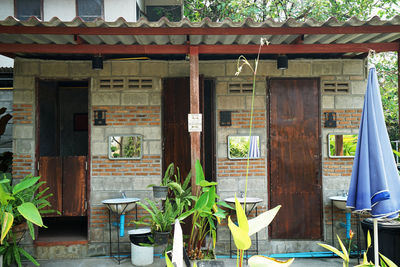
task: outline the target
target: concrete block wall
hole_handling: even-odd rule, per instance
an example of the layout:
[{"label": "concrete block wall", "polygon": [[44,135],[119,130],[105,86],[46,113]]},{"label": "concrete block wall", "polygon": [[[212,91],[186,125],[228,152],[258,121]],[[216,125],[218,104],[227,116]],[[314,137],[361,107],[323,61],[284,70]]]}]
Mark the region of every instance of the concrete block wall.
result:
[{"label": "concrete block wall", "polygon": [[[24,170],[28,172],[34,172],[33,166],[35,139],[35,101],[35,78],[66,79],[90,79],[90,101],[89,110],[91,119],[93,109],[107,109],[107,126],[91,126],[91,175],[89,255],[97,255],[102,253],[108,245],[107,211],[101,203],[103,199],[120,196],[119,190],[125,190],[128,196],[143,198],[148,197],[151,191],[146,186],[152,183],[158,183],[161,178],[161,107],[162,77],[189,77],[189,61],[105,61],[103,70],[97,71],[92,70],[89,62],[81,61],[53,61],[16,59],[15,68],[15,79],[21,85],[14,91],[14,101],[15,115],[19,113],[21,118],[14,121],[18,130],[14,130],[14,145],[15,159],[30,160]],[[348,81],[350,85],[350,93],[326,93],[321,90],[321,124],[322,166],[335,165],[335,160],[327,158],[327,135],[332,132],[357,133],[357,118],[362,107],[363,96],[366,84],[364,60],[290,60],[288,70],[277,70],[275,61],[260,61],[256,80],[254,126],[251,134],[260,136],[261,148],[261,159],[251,160],[252,171],[249,176],[249,196],[261,197],[265,201],[259,205],[262,210],[268,207],[267,158],[267,88],[266,77],[318,77],[321,81],[321,88],[324,81]],[[245,165],[243,160],[227,160],[227,136],[232,135],[247,135],[251,101],[251,94],[242,93],[235,95],[228,94],[228,85],[232,82],[252,83],[252,73],[245,68],[239,77],[235,76],[237,61],[208,61],[200,62],[200,73],[206,78],[215,79],[217,170],[218,194],[223,198],[229,197],[243,190]],[[109,160],[107,156],[107,136],[119,134],[142,134],[144,138],[144,156],[142,160],[123,161]],[[307,241],[269,241],[267,230],[259,234],[261,252],[279,253],[319,249],[315,242]],[[330,207],[329,197],[347,189],[350,178],[347,173],[334,175],[326,169],[322,172],[324,207]],[[101,86],[102,80],[123,80],[125,85],[131,77],[152,79],[152,89],[134,89],[124,85],[122,88],[105,88]],[[351,111],[355,113],[355,119],[339,128],[331,129],[323,127],[323,111],[337,111],[340,118]],[[218,230],[217,251],[227,253],[229,245],[229,233],[227,228],[223,226]],[[232,115],[232,127],[219,126],[219,113],[222,109],[234,111]],[[331,229],[329,225],[328,208],[324,213],[324,239],[329,240]],[[15,167],[23,164],[14,161]],[[348,160],[347,164],[351,164],[353,160]],[[140,216],[144,212],[139,210]]]}]

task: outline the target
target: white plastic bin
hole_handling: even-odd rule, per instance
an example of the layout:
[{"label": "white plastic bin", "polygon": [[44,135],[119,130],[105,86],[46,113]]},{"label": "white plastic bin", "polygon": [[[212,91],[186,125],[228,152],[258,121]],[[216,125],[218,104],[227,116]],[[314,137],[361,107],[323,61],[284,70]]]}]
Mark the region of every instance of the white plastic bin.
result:
[{"label": "white plastic bin", "polygon": [[[151,244],[151,242],[148,238],[151,234],[151,230],[148,228],[141,228],[128,231],[129,236],[131,243],[131,261],[133,265],[140,266],[144,266],[149,265],[153,263],[154,253],[154,248]],[[149,246],[144,246],[139,244],[149,244]]]}]

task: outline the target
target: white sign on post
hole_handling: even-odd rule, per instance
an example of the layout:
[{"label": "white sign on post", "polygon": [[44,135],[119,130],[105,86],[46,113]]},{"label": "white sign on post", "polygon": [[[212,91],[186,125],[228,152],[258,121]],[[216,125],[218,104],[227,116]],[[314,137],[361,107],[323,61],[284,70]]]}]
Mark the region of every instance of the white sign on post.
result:
[{"label": "white sign on post", "polygon": [[191,132],[202,132],[202,114],[188,114],[188,131]]}]

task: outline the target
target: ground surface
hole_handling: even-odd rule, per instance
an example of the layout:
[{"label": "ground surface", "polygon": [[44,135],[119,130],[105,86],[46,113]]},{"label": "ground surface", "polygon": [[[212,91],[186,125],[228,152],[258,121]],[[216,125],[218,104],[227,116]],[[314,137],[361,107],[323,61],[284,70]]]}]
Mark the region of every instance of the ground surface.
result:
[{"label": "ground surface", "polygon": [[[115,261],[109,258],[87,258],[89,259],[67,260],[53,260],[39,261],[41,267],[89,267],[122,266],[120,267],[129,266],[133,266],[130,259],[124,260],[120,265]],[[338,258],[310,258],[306,259],[302,258],[297,258],[291,266],[296,267],[304,266],[305,267],[338,267],[342,266],[342,261]],[[164,259],[156,258],[155,257],[153,265],[146,265],[152,267],[162,267],[166,265]],[[221,259],[224,263],[226,267],[236,267],[236,259]],[[357,265],[357,259],[352,259],[350,266]],[[28,264],[27,267],[33,267],[33,264]]]}]

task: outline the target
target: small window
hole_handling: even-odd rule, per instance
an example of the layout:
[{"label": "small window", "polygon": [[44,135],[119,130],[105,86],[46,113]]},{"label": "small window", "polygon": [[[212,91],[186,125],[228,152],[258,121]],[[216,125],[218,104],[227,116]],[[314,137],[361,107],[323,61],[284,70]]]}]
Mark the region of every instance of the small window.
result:
[{"label": "small window", "polygon": [[15,3],[15,14],[17,19],[22,20],[27,20],[31,17],[34,16],[41,20],[42,19],[41,4],[41,0],[16,0]]},{"label": "small window", "polygon": [[87,21],[93,21],[98,18],[103,18],[103,0],[77,0],[77,9],[78,15],[82,20]]}]

